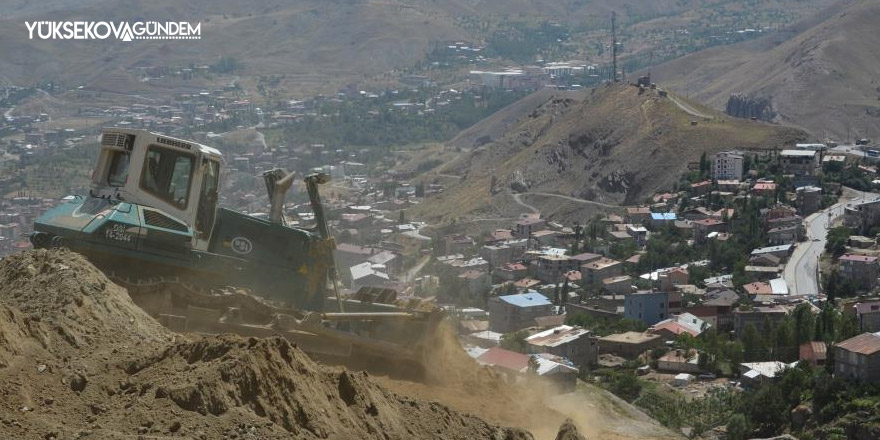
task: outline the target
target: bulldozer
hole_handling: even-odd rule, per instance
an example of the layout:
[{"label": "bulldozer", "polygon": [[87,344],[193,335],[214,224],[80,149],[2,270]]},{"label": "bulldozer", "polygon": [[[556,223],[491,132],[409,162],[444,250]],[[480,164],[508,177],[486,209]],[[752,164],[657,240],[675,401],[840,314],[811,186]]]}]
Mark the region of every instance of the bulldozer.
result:
[{"label": "bulldozer", "polygon": [[35,248],[65,247],[84,255],[113,281],[127,288],[134,302],[174,331],[207,333],[235,333],[247,336],[285,336],[313,356],[363,365],[370,358],[419,367],[422,343],[444,317],[441,309],[411,310],[390,303],[339,297],[333,251],[335,246],[319,195],[319,185],[330,180],[323,173],[308,174],[304,179],[316,225],[312,229],[286,225],[283,212],[284,196],[293,183],[294,174],[278,168],[262,173],[270,202],[270,213],[265,219],[217,206],[224,157],[219,150],[199,143],[139,129],[104,128],[100,137],[100,153],[92,175],[88,194],[70,195],[37,219],[30,240]]}]

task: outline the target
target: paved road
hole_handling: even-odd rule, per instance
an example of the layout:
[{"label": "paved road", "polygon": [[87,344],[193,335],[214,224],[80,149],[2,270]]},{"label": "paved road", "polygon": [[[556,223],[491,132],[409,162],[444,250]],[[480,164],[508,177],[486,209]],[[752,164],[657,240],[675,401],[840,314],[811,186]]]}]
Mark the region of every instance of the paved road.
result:
[{"label": "paved road", "polygon": [[825,247],[828,225],[842,215],[847,204],[864,202],[877,199],[879,195],[872,193],[866,193],[853,190],[847,188],[842,201],[824,210],[809,216],[804,220],[808,241],[799,244],[786,265],[783,275],[791,295],[804,295],[813,296],[820,293],[817,277],[817,269],[818,261]]}]

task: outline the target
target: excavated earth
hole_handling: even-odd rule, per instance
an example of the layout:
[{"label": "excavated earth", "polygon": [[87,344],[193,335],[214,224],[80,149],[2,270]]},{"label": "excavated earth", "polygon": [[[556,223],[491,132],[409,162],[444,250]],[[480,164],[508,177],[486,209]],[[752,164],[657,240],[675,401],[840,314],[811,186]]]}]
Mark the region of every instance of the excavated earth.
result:
[{"label": "excavated earth", "polygon": [[[134,304],[124,289],[116,285],[75,252],[38,250],[3,259],[0,268],[0,438],[7,439],[374,439],[473,439],[518,440],[532,439],[532,435],[521,429],[499,427],[439,404],[400,396],[376,384],[368,374],[319,365],[284,338],[257,339],[234,336],[185,336],[168,331]],[[573,427],[565,427],[567,439]]]}]

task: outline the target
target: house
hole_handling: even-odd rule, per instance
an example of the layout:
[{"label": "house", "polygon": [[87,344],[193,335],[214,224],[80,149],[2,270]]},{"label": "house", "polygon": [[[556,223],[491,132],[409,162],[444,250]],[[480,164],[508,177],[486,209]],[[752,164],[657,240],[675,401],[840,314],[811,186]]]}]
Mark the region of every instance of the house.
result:
[{"label": "house", "polygon": [[876,332],[880,331],[880,301],[871,301],[873,302],[858,303],[853,306],[859,326],[859,330],[865,332]]},{"label": "house", "polygon": [[488,291],[491,285],[488,273],[486,271],[478,270],[467,270],[459,275],[457,277],[463,289],[472,297],[476,297],[481,295]]},{"label": "house", "polygon": [[799,360],[808,362],[815,367],[825,365],[827,358],[827,348],[825,343],[821,341],[803,342],[799,347]]},{"label": "house", "polygon": [[741,381],[745,387],[754,388],[758,387],[770,381],[774,380],[777,375],[790,366],[780,361],[769,361],[767,362],[760,362],[744,363],[740,364]]},{"label": "house", "polygon": [[577,384],[577,379],[580,371],[569,361],[562,357],[547,353],[541,353],[532,356],[537,363],[537,369],[535,373],[546,381],[552,384],[556,391],[562,393],[567,393],[575,391]]},{"label": "house", "polygon": [[779,245],[760,248],[756,249],[751,252],[751,256],[758,256],[766,254],[774,255],[780,258],[783,263],[787,261],[793,250],[793,246],[790,244],[785,244],[783,245]]},{"label": "house", "polygon": [[798,211],[801,216],[807,216],[819,210],[821,203],[821,198],[822,189],[814,186],[805,186],[796,188],[796,202]]},{"label": "house", "polygon": [[694,239],[696,244],[702,244],[706,242],[709,234],[713,232],[722,232],[726,226],[725,222],[710,218],[698,220],[693,222],[694,228]]},{"label": "house", "polygon": [[752,192],[756,195],[763,196],[767,196],[771,197],[775,195],[777,184],[772,182],[757,182],[752,188]]},{"label": "house", "polygon": [[868,234],[873,227],[880,226],[880,200],[867,202],[845,207],[844,218],[844,225],[855,230],[859,234],[864,235]]},{"label": "house", "polygon": [[356,291],[362,287],[383,287],[389,285],[390,279],[388,275],[371,263],[367,262],[350,267],[349,269],[351,281],[349,287],[351,290]]},{"label": "house", "polygon": [[587,329],[565,325],[561,325],[532,335],[525,339],[530,354],[547,353],[562,357],[573,361],[575,365],[595,365],[598,361],[599,350],[598,338]]},{"label": "house", "polygon": [[497,347],[492,347],[487,350],[478,356],[476,360],[480,365],[484,365],[492,367],[500,371],[515,374],[522,374],[527,372],[528,370],[530,356],[525,354],[518,353]]},{"label": "house", "polygon": [[512,262],[513,260],[513,249],[509,246],[501,244],[496,244],[494,245],[484,245],[481,249],[480,247],[479,255],[488,262],[490,266],[495,267]]},{"label": "house", "polygon": [[687,269],[676,267],[659,275],[661,290],[668,291],[673,290],[676,286],[688,284],[689,276]]},{"label": "house", "polygon": [[673,224],[677,217],[676,213],[670,212],[666,212],[662,213],[651,213],[651,224],[654,228],[658,228],[668,224]]},{"label": "house", "polygon": [[381,250],[368,257],[367,261],[374,265],[385,266],[385,271],[389,276],[393,276],[401,271],[403,263],[403,259],[396,253],[386,250]]},{"label": "house", "polygon": [[626,294],[630,293],[634,290],[632,277],[627,275],[621,275],[619,276],[609,277],[602,280],[602,290],[614,294]]},{"label": "house", "polygon": [[642,291],[626,295],[624,307],[624,317],[641,321],[648,325],[652,325],[669,317],[669,296],[667,292]]},{"label": "house", "polygon": [[707,195],[710,191],[713,183],[709,180],[698,182],[690,185],[690,193],[695,196]]},{"label": "house", "polygon": [[716,180],[732,179],[737,181],[742,180],[744,159],[743,154],[739,152],[721,152],[712,156],[712,165],[710,170],[712,178]]},{"label": "house", "polygon": [[754,279],[766,281],[772,279],[776,277],[780,270],[778,266],[773,267],[759,266],[753,266],[745,266],[744,271],[746,275],[748,275]]},{"label": "house", "polygon": [[796,176],[813,176],[819,167],[818,155],[816,151],[810,150],[782,150],[779,155],[781,162],[782,170],[784,174],[792,174]]},{"label": "house", "polygon": [[838,258],[841,278],[850,282],[854,285],[857,290],[866,291],[872,290],[877,284],[878,273],[880,275],[880,267],[877,262],[878,258],[871,256],[852,254],[844,254]]},{"label": "house", "polygon": [[522,238],[529,238],[533,232],[537,231],[544,228],[546,221],[542,219],[538,218],[527,218],[518,220],[515,224],[515,233],[517,237]]},{"label": "house", "polygon": [[488,305],[490,330],[503,333],[514,332],[532,326],[536,317],[551,315],[553,305],[547,297],[533,291],[525,293],[490,298]]},{"label": "house", "polygon": [[535,274],[538,279],[546,283],[558,283],[565,273],[575,268],[576,261],[565,255],[547,255],[539,255],[536,261],[536,270]]},{"label": "house", "polygon": [[838,343],[834,347],[834,372],[836,376],[876,383],[880,382],[880,336],[876,333],[863,333],[854,337]]},{"label": "house", "polygon": [[782,261],[778,256],[771,254],[760,254],[749,257],[749,264],[757,266],[779,266]]},{"label": "house", "polygon": [[514,237],[512,232],[508,229],[496,229],[491,232],[486,240],[486,244],[497,244],[505,241],[512,240]]},{"label": "house", "polygon": [[653,325],[649,330],[652,333],[660,335],[668,340],[675,339],[679,334],[686,333],[694,337],[699,336],[708,325],[704,320],[690,313],[682,313],[672,318],[661,321]]},{"label": "house", "polygon": [[580,268],[582,275],[582,282],[584,286],[592,286],[599,285],[601,281],[607,278],[622,275],[623,273],[623,264],[619,261],[606,258],[602,258],[582,265]]},{"label": "house", "polygon": [[629,222],[634,223],[641,223],[643,224],[650,220],[651,216],[651,211],[649,207],[630,207],[626,209],[626,216]]},{"label": "house", "polygon": [[865,236],[853,235],[848,238],[848,246],[856,248],[865,249],[872,248],[877,242],[873,239]]},{"label": "house", "polygon": [[561,236],[558,232],[550,230],[544,229],[540,229],[542,230],[533,231],[531,237],[534,241],[543,246],[549,246],[555,244],[558,236]]},{"label": "house", "polygon": [[709,307],[714,308],[715,323],[709,323],[720,329],[728,330],[733,328],[733,319],[732,312],[733,308],[739,303],[740,299],[739,295],[735,292],[731,290],[722,290],[709,295],[702,305],[704,307]]},{"label": "house", "polygon": [[669,352],[659,358],[657,366],[658,370],[667,372],[686,373],[699,373],[700,369],[698,361],[700,353],[696,350],[685,350],[677,349]]},{"label": "house", "polygon": [[766,232],[766,236],[769,244],[773,245],[792,244],[799,241],[799,235],[800,229],[799,225],[794,225],[790,226],[786,226],[770,228]]},{"label": "house", "polygon": [[743,183],[741,183],[739,179],[723,179],[717,181],[717,186],[719,190],[729,192],[735,193],[739,191],[742,186],[743,188]]},{"label": "house", "polygon": [[627,333],[615,334],[600,338],[599,343],[599,348],[600,354],[615,354],[628,359],[633,359],[639,356],[645,352],[663,345],[663,339],[658,335],[636,332],[625,332]]},{"label": "house", "polygon": [[648,231],[644,226],[627,225],[627,233],[636,243],[640,247],[646,246]]},{"label": "house", "polygon": [[705,219],[712,217],[713,212],[705,207],[696,207],[694,208],[690,208],[682,212],[682,217],[687,220],[692,221],[700,220]]},{"label": "house", "polygon": [[758,332],[762,332],[765,320],[770,322],[771,327],[775,328],[776,324],[784,318],[787,314],[787,309],[777,306],[761,306],[745,310],[738,309],[733,312],[734,318],[734,332],[737,338],[741,337],[744,329],[749,324],[753,325]]},{"label": "house", "polygon": [[499,281],[516,281],[525,278],[528,273],[528,268],[524,264],[518,263],[508,263],[496,268],[493,273],[494,278]]},{"label": "house", "polygon": [[578,269],[584,264],[601,259],[603,255],[592,253],[581,253],[570,257]]},{"label": "house", "polygon": [[687,373],[680,373],[673,377],[673,386],[682,387],[686,386],[692,382],[696,378],[692,375]]}]

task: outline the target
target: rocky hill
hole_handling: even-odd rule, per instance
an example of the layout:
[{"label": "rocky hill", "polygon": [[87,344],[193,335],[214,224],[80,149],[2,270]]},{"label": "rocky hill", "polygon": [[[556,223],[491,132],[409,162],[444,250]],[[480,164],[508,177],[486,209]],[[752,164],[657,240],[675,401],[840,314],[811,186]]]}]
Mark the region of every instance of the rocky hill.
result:
[{"label": "rocky hill", "polygon": [[[421,216],[453,218],[479,215],[487,217],[516,214],[516,209],[509,204],[514,197],[520,203],[525,198],[547,215],[564,203],[604,207],[639,203],[656,191],[670,189],[691,162],[699,161],[701,154],[731,149],[763,150],[783,147],[808,137],[801,130],[735,118],[702,107],[673,94],[664,97],[656,90],[646,90],[642,93],[635,86],[619,84],[600,87],[577,94],[554,94],[513,122],[511,115],[499,111],[500,117],[481,122],[468,132],[467,139],[491,139],[488,143],[476,142],[455,161],[441,168],[442,173],[461,176],[460,181],[439,197],[415,209]],[[456,148],[467,148],[459,139]]]},{"label": "rocky hill", "polygon": [[[877,138],[880,132],[880,57],[876,48],[880,45],[880,28],[876,24],[880,16],[880,3],[872,0],[846,0],[837,3],[794,29],[795,34],[782,42],[774,35],[761,41],[701,51],[654,68],[652,72],[654,80],[721,110],[731,105],[731,97],[747,98],[754,103],[763,101],[772,105],[754,116],[771,118],[776,121],[800,127],[810,132],[815,139],[824,139],[826,135],[844,141],[859,137]],[[733,110],[745,108],[732,103]]]}]

